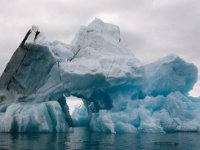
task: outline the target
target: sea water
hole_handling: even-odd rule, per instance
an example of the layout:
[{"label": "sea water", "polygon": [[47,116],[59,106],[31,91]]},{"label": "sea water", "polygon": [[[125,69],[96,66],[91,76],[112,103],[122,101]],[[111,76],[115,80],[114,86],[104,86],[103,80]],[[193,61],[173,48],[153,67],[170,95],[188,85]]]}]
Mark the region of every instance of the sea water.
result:
[{"label": "sea water", "polygon": [[167,134],[161,133],[148,133],[116,134],[112,134],[96,132],[91,132],[88,128],[79,127],[72,129],[67,133],[57,133],[51,134],[39,133],[41,134],[35,133],[28,134],[26,133],[0,133],[0,150],[46,150],[44,149],[51,150],[66,150],[70,149],[77,150],[110,150],[145,150],[143,149],[152,150],[196,150],[200,149],[200,133],[191,132],[187,132],[165,133]]}]

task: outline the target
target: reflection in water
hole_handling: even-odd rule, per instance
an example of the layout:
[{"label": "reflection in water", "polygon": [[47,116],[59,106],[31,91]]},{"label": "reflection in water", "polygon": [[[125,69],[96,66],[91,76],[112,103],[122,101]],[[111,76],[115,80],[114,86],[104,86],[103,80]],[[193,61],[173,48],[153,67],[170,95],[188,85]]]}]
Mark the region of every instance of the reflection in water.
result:
[{"label": "reflection in water", "polygon": [[[0,150],[29,150],[33,149],[38,150],[42,150],[46,149],[51,150],[76,149],[76,150],[93,149],[97,150],[101,149],[105,150],[113,150],[118,149],[116,150],[139,149],[146,149],[161,150],[159,149],[166,150],[170,149],[185,150],[189,150],[187,149],[193,150],[200,149],[200,142],[198,142],[200,139],[200,133],[176,133],[160,134],[162,133],[155,134],[151,133],[129,134],[108,134],[95,132],[91,132],[86,128],[74,128],[73,132],[66,133],[48,134],[8,134],[0,133]],[[163,144],[159,145],[155,144],[157,142],[177,142],[178,145]]]}]

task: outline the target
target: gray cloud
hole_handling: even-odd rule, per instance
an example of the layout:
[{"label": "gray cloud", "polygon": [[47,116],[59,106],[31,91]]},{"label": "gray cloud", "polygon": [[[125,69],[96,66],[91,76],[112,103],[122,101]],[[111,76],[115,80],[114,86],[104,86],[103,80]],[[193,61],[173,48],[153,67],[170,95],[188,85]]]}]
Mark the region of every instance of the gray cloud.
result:
[{"label": "gray cloud", "polygon": [[41,31],[51,40],[59,40],[66,43],[70,43],[73,37],[79,28],[80,25],[86,25],[95,17],[99,17],[105,21],[118,25],[121,29],[122,39],[132,50],[135,55],[144,63],[152,62],[158,58],[173,53],[179,55],[188,61],[195,63],[200,70],[200,61],[198,57],[200,53],[199,38],[200,40],[200,1],[196,0],[116,0],[56,0],[5,0],[1,0],[0,3],[1,8],[0,11],[0,54],[0,73],[2,71],[14,51],[31,25],[35,24],[39,26]]}]

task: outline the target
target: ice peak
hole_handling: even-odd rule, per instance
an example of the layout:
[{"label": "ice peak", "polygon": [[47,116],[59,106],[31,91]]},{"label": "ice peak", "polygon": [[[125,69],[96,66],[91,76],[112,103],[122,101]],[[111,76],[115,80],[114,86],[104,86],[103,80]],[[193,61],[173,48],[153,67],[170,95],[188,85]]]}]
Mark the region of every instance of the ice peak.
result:
[{"label": "ice peak", "polygon": [[95,20],[94,18],[90,24],[97,24],[95,23],[99,24],[103,24],[104,22],[100,19],[95,17]]},{"label": "ice peak", "polygon": [[104,28],[105,28],[105,27],[107,23],[103,22],[101,19],[97,18],[95,18],[90,24],[89,22],[88,28],[90,28],[96,31],[101,30]]},{"label": "ice peak", "polygon": [[35,25],[32,25],[31,31],[35,32],[35,33],[39,31],[39,27]]},{"label": "ice peak", "polygon": [[106,52],[111,52],[115,51],[115,52],[119,51],[121,52],[126,50],[119,50],[119,44],[121,40],[120,37],[120,31],[119,27],[112,24],[106,23],[101,20],[97,18],[96,18],[87,26],[82,26],[79,31],[76,35],[72,43],[76,48],[75,48],[77,52],[77,49],[83,49],[88,47],[92,48],[96,50],[100,50]]},{"label": "ice peak", "polygon": [[120,35],[120,30],[118,26],[108,23],[103,22],[101,19],[95,18],[88,26],[87,28],[89,32],[92,32],[93,31],[107,35],[109,35],[111,37],[119,39]]}]

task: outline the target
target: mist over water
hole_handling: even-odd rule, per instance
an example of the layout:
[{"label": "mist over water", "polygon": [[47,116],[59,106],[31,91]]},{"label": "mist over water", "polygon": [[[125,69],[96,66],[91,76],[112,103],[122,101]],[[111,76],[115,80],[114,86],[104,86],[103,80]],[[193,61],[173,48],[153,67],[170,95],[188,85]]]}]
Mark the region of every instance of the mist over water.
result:
[{"label": "mist over water", "polygon": [[[14,133],[16,134],[2,133],[0,135],[0,150],[31,150],[33,149],[42,150],[46,149],[51,150],[69,150],[67,149],[84,150],[92,149],[99,150],[101,149],[106,150],[128,150],[130,149],[135,150],[139,149],[158,150],[162,149],[163,150],[193,150],[200,149],[200,144],[199,142],[200,138],[200,134],[192,132],[188,133],[169,133],[165,134],[161,133],[145,133],[123,134],[109,134],[89,131],[88,128],[75,128],[67,133],[45,134],[46,133],[40,134],[36,133],[32,134]],[[168,144],[155,145],[155,142],[168,142]],[[176,142],[178,145],[169,144],[170,142],[172,143]]]}]

